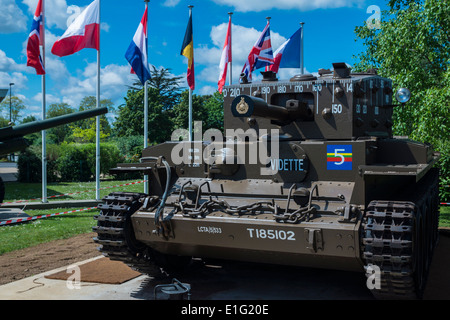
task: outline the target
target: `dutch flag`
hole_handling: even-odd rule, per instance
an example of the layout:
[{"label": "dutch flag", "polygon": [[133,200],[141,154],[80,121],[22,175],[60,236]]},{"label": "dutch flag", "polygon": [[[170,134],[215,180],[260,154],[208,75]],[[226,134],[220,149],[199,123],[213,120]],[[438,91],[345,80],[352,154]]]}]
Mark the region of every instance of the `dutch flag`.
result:
[{"label": "dutch flag", "polygon": [[145,12],[140,23],[131,43],[127,51],[126,52],[125,57],[131,66],[132,68],[131,72],[136,74],[140,80],[143,86],[147,80],[151,79],[150,71],[148,63],[147,40],[147,6]]}]

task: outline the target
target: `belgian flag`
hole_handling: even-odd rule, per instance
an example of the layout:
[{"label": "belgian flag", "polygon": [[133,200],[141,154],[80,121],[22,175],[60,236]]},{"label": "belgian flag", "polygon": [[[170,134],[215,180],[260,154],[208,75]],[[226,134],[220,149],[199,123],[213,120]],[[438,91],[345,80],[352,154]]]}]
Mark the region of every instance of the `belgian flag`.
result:
[{"label": "belgian flag", "polygon": [[190,11],[189,21],[187,27],[181,51],[181,55],[185,56],[188,60],[188,64],[187,79],[188,85],[193,91],[195,87],[194,68],[194,60],[193,39],[192,16],[192,11]]}]

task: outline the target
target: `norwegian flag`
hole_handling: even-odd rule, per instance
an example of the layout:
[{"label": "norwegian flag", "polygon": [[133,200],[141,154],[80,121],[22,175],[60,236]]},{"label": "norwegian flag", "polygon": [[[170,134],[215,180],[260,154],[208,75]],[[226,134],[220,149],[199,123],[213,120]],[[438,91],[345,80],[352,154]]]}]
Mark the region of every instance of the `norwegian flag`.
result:
[{"label": "norwegian flag", "polygon": [[253,47],[243,68],[241,73],[245,74],[248,80],[251,81],[252,79],[252,72],[257,69],[268,66],[272,65],[274,62],[270,36],[270,26],[269,21],[260,36],[260,37]]},{"label": "norwegian flag", "polygon": [[43,1],[39,0],[35,13],[27,44],[27,66],[30,66],[36,69],[36,73],[39,75],[44,75],[45,73],[44,67],[40,51],[40,45],[44,46],[43,13],[42,2]]}]

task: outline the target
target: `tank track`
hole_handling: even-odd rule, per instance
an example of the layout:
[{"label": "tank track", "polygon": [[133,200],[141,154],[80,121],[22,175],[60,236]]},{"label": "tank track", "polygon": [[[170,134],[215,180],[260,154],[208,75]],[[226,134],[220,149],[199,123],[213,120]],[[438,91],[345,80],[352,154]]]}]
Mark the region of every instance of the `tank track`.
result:
[{"label": "tank track", "polygon": [[135,270],[141,273],[156,277],[162,276],[163,273],[161,269],[156,263],[150,248],[135,239],[130,216],[139,209],[143,204],[138,200],[147,194],[136,193],[114,192],[103,198],[103,203],[99,204],[100,214],[94,217],[98,225],[93,227],[93,231],[97,232],[97,236],[93,240],[101,245],[97,248],[102,254],[112,260],[121,261]]},{"label": "tank track", "polygon": [[371,290],[376,299],[421,299],[423,294],[434,248],[438,240],[438,198],[437,179],[433,176],[428,180],[432,184],[424,183],[422,189],[416,193],[416,201],[372,201],[369,205],[366,212],[362,236],[363,254],[367,276],[370,276],[374,266],[379,267],[380,272],[381,288],[375,288]]}]

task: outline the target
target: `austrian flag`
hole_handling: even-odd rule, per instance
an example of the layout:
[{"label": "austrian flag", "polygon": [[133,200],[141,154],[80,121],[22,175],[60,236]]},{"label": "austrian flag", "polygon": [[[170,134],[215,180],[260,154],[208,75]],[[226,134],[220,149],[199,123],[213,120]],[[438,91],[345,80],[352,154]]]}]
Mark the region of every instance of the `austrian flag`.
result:
[{"label": "austrian flag", "polygon": [[219,67],[220,67],[220,73],[218,85],[218,90],[221,94],[226,80],[228,63],[233,61],[232,60],[231,41],[231,17],[228,24],[228,27],[225,41],[223,49]]},{"label": "austrian flag", "polygon": [[91,48],[99,50],[100,19],[99,0],[94,0],[73,22],[59,40],[54,43],[51,51],[53,54],[61,57],[73,54],[85,48]]},{"label": "austrian flag", "polygon": [[43,16],[42,0],[39,0],[34,17],[27,44],[27,66],[30,66],[36,69],[36,73],[39,75],[44,75],[45,73],[44,67],[42,59],[40,52],[40,45],[44,45]]}]

